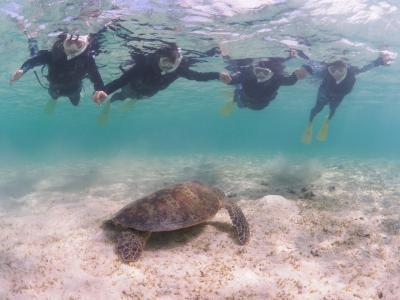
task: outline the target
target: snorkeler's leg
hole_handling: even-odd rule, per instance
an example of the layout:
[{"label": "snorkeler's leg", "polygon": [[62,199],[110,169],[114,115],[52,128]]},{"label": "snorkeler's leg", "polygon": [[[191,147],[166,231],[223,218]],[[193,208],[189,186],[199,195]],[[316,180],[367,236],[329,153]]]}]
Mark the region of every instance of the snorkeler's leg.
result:
[{"label": "snorkeler's leg", "polygon": [[332,119],[335,114],[337,109],[341,103],[343,99],[343,98],[341,99],[337,99],[333,101],[330,101],[329,104],[330,112],[328,118],[330,120]]},{"label": "snorkeler's leg", "polygon": [[75,96],[75,94],[73,97],[69,97],[70,101],[73,106],[78,106],[80,101],[80,95]]},{"label": "snorkeler's leg", "polygon": [[69,98],[72,105],[77,106],[79,105],[80,100],[80,96],[81,88],[76,90],[70,95],[69,94]]},{"label": "snorkeler's leg", "polygon": [[316,102],[310,113],[309,122],[310,123],[312,123],[317,114],[321,112],[325,106],[326,105],[329,103],[329,97],[327,94],[326,90],[320,87],[318,93]]},{"label": "snorkeler's leg", "polygon": [[336,111],[337,108],[341,102],[341,100],[339,101],[330,101],[329,104],[330,110],[329,114],[324,120],[321,128],[316,138],[317,140],[321,142],[325,142],[327,140],[329,131],[329,122],[334,115]]},{"label": "snorkeler's leg", "polygon": [[53,114],[56,107],[56,101],[60,95],[59,94],[58,90],[51,87],[51,84],[48,91],[51,98],[52,99],[49,99],[44,108],[44,112],[48,114],[48,115],[52,115]]},{"label": "snorkeler's leg", "polygon": [[312,140],[313,130],[313,121],[316,115],[320,112],[321,112],[324,107],[327,103],[327,96],[325,90],[323,90],[320,86],[319,90],[316,103],[312,110],[311,110],[308,124],[305,130],[304,131],[301,141],[304,144],[310,144]]}]

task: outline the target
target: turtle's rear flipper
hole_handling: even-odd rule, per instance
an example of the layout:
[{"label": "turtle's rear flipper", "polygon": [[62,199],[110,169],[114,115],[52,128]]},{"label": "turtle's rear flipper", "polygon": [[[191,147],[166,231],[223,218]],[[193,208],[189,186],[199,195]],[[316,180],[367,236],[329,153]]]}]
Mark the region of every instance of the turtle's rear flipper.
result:
[{"label": "turtle's rear flipper", "polygon": [[134,231],[125,231],[118,237],[116,249],[119,256],[122,261],[126,263],[132,262],[137,260],[140,256],[150,235],[150,232],[139,233]]},{"label": "turtle's rear flipper", "polygon": [[227,209],[238,236],[239,242],[242,245],[246,244],[249,240],[250,236],[249,226],[245,217],[240,207],[235,204],[234,202],[225,200],[224,203],[224,207]]}]

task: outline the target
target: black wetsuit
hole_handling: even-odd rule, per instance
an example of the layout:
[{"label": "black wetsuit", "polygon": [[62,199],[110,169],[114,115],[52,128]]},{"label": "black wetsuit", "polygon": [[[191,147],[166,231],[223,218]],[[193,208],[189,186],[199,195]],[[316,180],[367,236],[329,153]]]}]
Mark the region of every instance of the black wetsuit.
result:
[{"label": "black wetsuit", "polygon": [[49,93],[52,98],[56,99],[61,96],[67,96],[73,105],[78,105],[80,100],[80,94],[82,87],[82,80],[88,75],[94,86],[95,90],[102,90],[104,85],[101,77],[99,73],[92,54],[88,49],[83,53],[76,57],[70,60],[67,60],[66,55],[61,48],[56,54],[54,51],[44,50],[39,51],[22,65],[20,69],[26,72],[30,69],[42,65],[47,65],[48,69]]},{"label": "black wetsuit", "polygon": [[181,77],[191,80],[202,81],[214,80],[219,78],[219,72],[207,72],[203,73],[194,71],[189,68],[189,63],[184,57],[182,60],[178,68],[173,72],[164,74],[161,70],[158,65],[159,60],[155,54],[151,54],[147,55],[138,55],[135,59],[135,65],[124,73],[121,77],[113,81],[106,85],[104,90],[108,95],[121,88],[121,91],[113,95],[110,101],[125,100],[126,98],[139,99],[153,96],[158,92],[165,89],[176,80]]},{"label": "black wetsuit", "polygon": [[[239,107],[246,107],[255,110],[261,110],[267,106],[277,95],[278,89],[282,86],[287,86],[294,85],[297,81],[297,76],[293,73],[292,75],[288,76],[283,75],[283,66],[276,67],[271,64],[270,66],[268,62],[264,62],[264,67],[268,67],[275,73],[267,82],[257,82],[257,79],[253,71],[253,66],[241,67],[239,71],[230,76],[233,78],[230,84],[237,85],[235,92],[235,96],[234,100]],[[275,60],[274,65],[277,63]]]},{"label": "black wetsuit", "polygon": [[322,78],[322,82],[319,88],[316,103],[311,111],[309,121],[312,122],[316,115],[323,109],[325,105],[329,105],[330,110],[329,119],[331,119],[345,96],[351,92],[356,82],[356,75],[367,71],[377,66],[384,64],[382,58],[378,58],[369,64],[361,68],[351,66],[347,66],[347,76],[338,84],[328,71],[329,64],[323,63],[318,63],[311,61],[307,64],[303,66],[309,73],[321,78]]}]

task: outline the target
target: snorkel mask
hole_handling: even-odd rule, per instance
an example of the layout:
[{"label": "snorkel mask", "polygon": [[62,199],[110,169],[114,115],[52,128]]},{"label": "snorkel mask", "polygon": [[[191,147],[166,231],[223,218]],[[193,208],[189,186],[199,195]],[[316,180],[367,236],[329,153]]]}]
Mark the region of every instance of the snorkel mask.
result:
[{"label": "snorkel mask", "polygon": [[78,56],[84,52],[87,48],[89,44],[89,38],[86,34],[86,36],[82,36],[76,35],[74,39],[74,35],[67,34],[67,35],[64,41],[63,40],[63,45],[64,51],[67,57],[67,60],[70,60]]},{"label": "snorkel mask", "polygon": [[171,59],[170,58],[165,56],[161,56],[159,60],[159,66],[163,74],[164,73],[170,73],[175,71],[179,66],[183,58],[180,47],[177,50],[178,53],[176,58],[175,61],[171,61]]},{"label": "snorkel mask", "polygon": [[260,67],[258,66],[254,66],[253,69],[254,75],[256,76],[258,84],[259,83],[263,83],[271,79],[274,74],[271,69],[267,68]]},{"label": "snorkel mask", "polygon": [[333,65],[328,66],[328,70],[329,74],[333,77],[336,82],[336,84],[339,84],[346,78],[347,74],[347,68],[345,64],[343,63],[339,65],[334,63]]}]

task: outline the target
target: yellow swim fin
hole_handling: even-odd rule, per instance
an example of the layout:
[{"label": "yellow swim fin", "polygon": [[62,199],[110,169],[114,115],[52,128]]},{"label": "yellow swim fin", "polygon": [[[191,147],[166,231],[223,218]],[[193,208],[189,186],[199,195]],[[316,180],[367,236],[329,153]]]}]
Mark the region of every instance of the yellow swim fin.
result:
[{"label": "yellow swim fin", "polygon": [[220,115],[224,117],[229,117],[232,113],[234,110],[236,106],[236,103],[232,100],[228,102],[220,109]]},{"label": "yellow swim fin", "polygon": [[301,141],[302,143],[307,145],[311,143],[312,139],[313,130],[313,126],[312,122],[309,122],[303,134]]},{"label": "yellow swim fin", "polygon": [[221,93],[223,97],[229,101],[229,100],[233,99],[234,95],[234,91],[233,90],[225,91],[225,90]]},{"label": "yellow swim fin", "polygon": [[128,99],[121,108],[122,113],[123,112],[127,112],[136,104],[137,100],[129,99],[129,101]]},{"label": "yellow swim fin", "polygon": [[329,131],[329,120],[327,117],[324,121],[322,126],[316,138],[317,140],[321,142],[325,142],[327,139]]},{"label": "yellow swim fin", "polygon": [[103,127],[104,127],[107,125],[110,109],[111,111],[111,105],[110,101],[106,101],[103,105],[101,113],[98,116],[96,122],[97,120],[97,124]]},{"label": "yellow swim fin", "polygon": [[49,114],[47,115],[52,115],[54,113],[56,106],[57,103],[56,100],[50,99],[46,104],[43,109],[45,113]]}]

